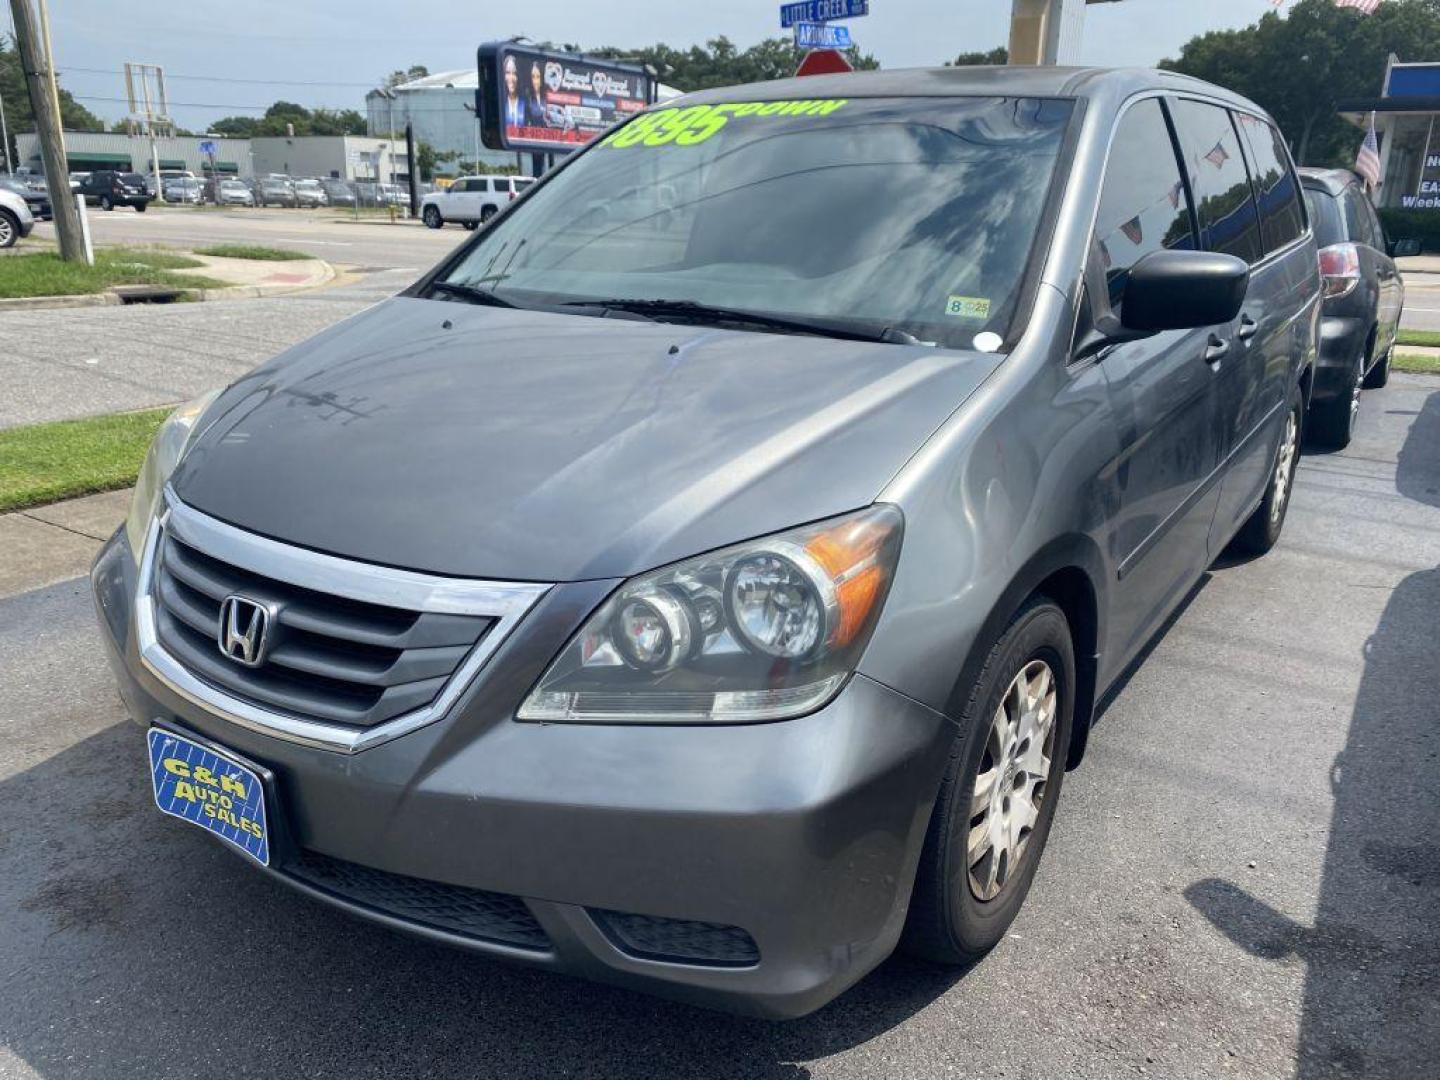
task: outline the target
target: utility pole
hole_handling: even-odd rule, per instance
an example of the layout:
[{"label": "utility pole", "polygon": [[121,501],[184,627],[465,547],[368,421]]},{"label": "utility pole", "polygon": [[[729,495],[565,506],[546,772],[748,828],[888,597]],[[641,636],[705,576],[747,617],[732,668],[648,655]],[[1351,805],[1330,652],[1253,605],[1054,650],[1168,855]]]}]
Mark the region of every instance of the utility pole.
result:
[{"label": "utility pole", "polygon": [[13,164],[10,153],[8,128],[5,113],[3,95],[0,95],[0,150],[3,154],[6,175],[14,174]]},{"label": "utility pole", "polygon": [[84,244],[78,208],[70,188],[60,113],[55,106],[57,98],[55,89],[51,82],[54,78],[53,67],[44,63],[40,54],[34,11],[29,0],[11,0],[14,30],[41,149],[61,258],[67,261],[84,261]]}]

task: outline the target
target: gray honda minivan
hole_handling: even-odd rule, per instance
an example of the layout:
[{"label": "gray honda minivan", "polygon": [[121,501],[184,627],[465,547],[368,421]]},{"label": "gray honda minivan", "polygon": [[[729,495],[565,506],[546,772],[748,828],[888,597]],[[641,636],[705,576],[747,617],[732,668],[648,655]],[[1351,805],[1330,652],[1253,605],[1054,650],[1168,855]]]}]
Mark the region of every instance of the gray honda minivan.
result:
[{"label": "gray honda minivan", "polygon": [[803,1015],[852,985],[898,946],[940,963],[965,964],[999,941],[1032,886],[1068,768],[1080,763],[1097,706],[1223,548],[1262,553],[1276,542],[1286,515],[1316,351],[1321,276],[1297,181],[1280,133],[1254,104],[1204,83],[1155,71],[957,67],[781,81],[694,94],[642,113],[558,167],[412,288],[333,327],[171,417],[148,455],[128,520],[95,562],[94,592],[127,709],[143,727],[155,803],[305,894],[379,923],[483,954],[772,1017]]}]

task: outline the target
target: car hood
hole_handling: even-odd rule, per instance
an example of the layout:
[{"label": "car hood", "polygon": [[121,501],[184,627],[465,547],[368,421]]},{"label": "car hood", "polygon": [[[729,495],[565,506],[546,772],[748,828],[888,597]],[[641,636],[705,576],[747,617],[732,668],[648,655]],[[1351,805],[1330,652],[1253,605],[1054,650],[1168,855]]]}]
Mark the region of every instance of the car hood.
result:
[{"label": "car hood", "polygon": [[443,574],[497,579],[559,581],[626,576],[703,551],[867,505],[946,417],[992,372],[1001,358],[979,353],[495,308],[397,297],[332,327],[242,378],[214,403],[172,483],[183,501],[231,524],[304,547],[377,563]]}]

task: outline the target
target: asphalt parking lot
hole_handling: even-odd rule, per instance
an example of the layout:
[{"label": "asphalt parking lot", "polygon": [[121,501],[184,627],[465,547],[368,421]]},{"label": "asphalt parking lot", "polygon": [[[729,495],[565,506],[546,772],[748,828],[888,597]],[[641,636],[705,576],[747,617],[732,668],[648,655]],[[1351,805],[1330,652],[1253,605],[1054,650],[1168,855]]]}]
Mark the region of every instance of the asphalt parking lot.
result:
[{"label": "asphalt parking lot", "polygon": [[123,717],[105,667],[84,578],[0,599],[0,1078],[469,1076],[474,1077],[1437,1077],[1440,1070],[1440,551],[1440,379],[1404,375],[1365,397],[1358,438],[1345,453],[1305,457],[1282,544],[1263,560],[1213,567],[1104,713],[1083,766],[1067,779],[1053,836],[1029,903],[1004,944],[970,971],[954,973],[894,959],[821,1013],[785,1025],[740,1019],[473,958],[370,927],[311,903],[254,873],[199,832],[156,813],[146,783],[142,731]]}]

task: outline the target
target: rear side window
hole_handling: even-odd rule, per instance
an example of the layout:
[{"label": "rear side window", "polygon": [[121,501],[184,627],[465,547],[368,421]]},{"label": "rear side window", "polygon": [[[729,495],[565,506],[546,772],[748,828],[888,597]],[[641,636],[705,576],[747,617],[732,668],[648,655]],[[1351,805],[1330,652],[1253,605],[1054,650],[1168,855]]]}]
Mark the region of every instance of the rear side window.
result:
[{"label": "rear side window", "polygon": [[1273,252],[1298,238],[1304,232],[1304,216],[1299,194],[1299,186],[1290,164],[1288,153],[1277,131],[1268,123],[1249,115],[1236,113],[1236,121],[1246,138],[1252,164],[1255,195],[1259,207],[1263,242],[1266,252]]},{"label": "rear side window", "polygon": [[1122,117],[1111,146],[1096,224],[1096,238],[1105,270],[1110,303],[1117,311],[1131,267],[1142,257],[1156,250],[1193,247],[1189,212],[1169,130],[1159,99],[1146,99],[1131,107]]},{"label": "rear side window", "polygon": [[1324,247],[1344,242],[1348,239],[1348,231],[1340,209],[1340,200],[1321,189],[1304,188],[1304,195],[1318,246]]},{"label": "rear side window", "polygon": [[1368,212],[1368,203],[1356,185],[1350,185],[1345,190],[1342,199],[1348,237],[1353,241],[1383,250],[1383,243],[1378,243],[1374,225]]},{"label": "rear side window", "polygon": [[1252,263],[1257,262],[1263,255],[1259,222],[1237,134],[1227,111],[1219,107],[1191,100],[1178,100],[1170,102],[1195,200],[1205,249],[1230,254]]}]

